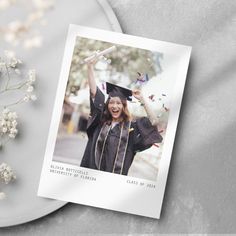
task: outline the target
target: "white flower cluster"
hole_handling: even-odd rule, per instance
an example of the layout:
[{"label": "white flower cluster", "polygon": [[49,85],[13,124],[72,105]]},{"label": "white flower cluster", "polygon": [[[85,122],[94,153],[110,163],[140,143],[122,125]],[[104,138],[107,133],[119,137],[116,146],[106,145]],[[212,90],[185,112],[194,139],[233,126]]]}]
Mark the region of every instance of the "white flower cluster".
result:
[{"label": "white flower cluster", "polygon": [[10,61],[6,61],[2,60],[0,62],[0,67],[5,67],[14,69],[16,70],[15,71],[16,73],[19,71],[14,68],[16,68],[19,64],[23,64],[21,63],[23,62],[15,57],[15,53],[13,51],[9,51],[5,50],[4,53],[7,58]]},{"label": "white flower cluster", "polygon": [[[2,34],[5,41],[14,45],[15,46],[22,42],[24,47],[28,49],[35,47],[40,47],[42,44],[42,36],[38,31],[34,29],[35,25],[41,24],[45,26],[46,22],[45,16],[46,12],[53,8],[54,4],[54,0],[36,0],[28,1],[6,0],[0,0],[0,11],[7,11],[10,15],[12,14],[8,12],[11,10],[10,6],[17,4],[21,4],[26,10],[23,15],[25,19],[19,19],[19,18],[15,20],[10,22],[4,26],[0,27],[0,31]],[[27,10],[31,10],[28,14],[24,15]]]},{"label": "white flower cluster", "polygon": [[[17,178],[16,177],[11,167],[5,163],[1,163],[0,166],[0,181],[2,181],[6,184],[7,184],[13,180]],[[0,200],[2,200],[6,198],[6,194],[4,192],[0,192]]]},{"label": "white flower cluster", "polygon": [[0,3],[0,10],[5,10],[16,2],[15,0],[1,0]]},{"label": "white flower cluster", "polygon": [[5,108],[0,116],[0,134],[1,136],[6,135],[8,135],[9,138],[15,138],[17,133],[18,133],[17,127],[17,123],[16,118],[17,120],[17,116],[16,112],[11,112],[9,109]]},{"label": "white flower cluster", "polygon": [[[1,81],[0,94],[0,100],[1,102],[1,97],[8,93],[12,91],[20,90],[25,92],[24,96],[17,100],[8,104],[0,104],[1,109],[3,106],[3,110],[0,109],[0,151],[3,146],[11,139],[15,138],[18,132],[17,125],[17,116],[16,112],[10,111],[8,107],[18,105],[18,104],[30,101],[35,101],[37,98],[35,94],[33,94],[34,90],[34,84],[36,80],[36,74],[35,70],[29,70],[28,74],[26,79],[18,81],[19,77],[21,80],[22,76],[12,76],[12,71],[14,71],[16,75],[20,75],[21,73],[18,67],[20,63],[22,64],[21,60],[17,59],[14,52],[10,51],[5,51],[5,55],[6,59],[0,58],[0,77]],[[12,180],[16,178],[10,166],[4,163],[0,164],[0,182],[1,180],[8,184]],[[4,199],[6,196],[5,192],[0,192],[0,200]]]},{"label": "white flower cluster", "polygon": [[15,179],[16,179],[16,177],[14,173],[13,172],[12,168],[8,165],[6,163],[2,163],[1,165],[0,163],[0,180],[4,181],[6,185],[7,184],[11,181]]},{"label": "white flower cluster", "polygon": [[5,104],[5,106],[14,105],[24,102],[33,101],[37,100],[37,98],[35,94],[33,94],[34,90],[34,84],[36,80],[36,73],[34,69],[29,70],[28,73],[27,77],[25,80],[21,80],[20,83],[14,83],[13,85],[10,75],[12,74],[11,71],[13,71],[20,76],[21,72],[19,68],[18,69],[19,64],[22,64],[22,61],[16,58],[15,53],[12,51],[4,51],[4,52],[6,59],[0,58],[0,70],[2,71],[6,71],[5,76],[6,74],[6,78],[2,78],[7,80],[5,87],[1,90],[0,88],[0,95],[8,91],[18,90],[22,89],[25,93],[23,97],[16,102],[12,104]]},{"label": "white flower cluster", "polygon": [[[16,112],[10,111],[9,107],[15,106],[19,104],[37,100],[37,96],[33,93],[34,91],[34,84],[36,80],[36,73],[34,69],[29,70],[27,75],[25,79],[22,79],[23,76],[11,76],[13,70],[17,74],[21,74],[21,72],[18,68],[19,64],[22,64],[21,60],[17,59],[14,52],[10,51],[5,51],[5,57],[0,59],[0,76],[2,83],[0,90],[0,100],[1,102],[1,97],[5,95],[5,93],[9,93],[13,91],[21,90],[24,94],[16,100],[10,101],[7,103],[8,99],[4,104],[0,104],[0,145],[0,149],[11,139],[15,138],[18,132],[17,127],[17,116]],[[3,111],[1,108],[3,106]]]},{"label": "white flower cluster", "polygon": [[23,99],[24,102],[32,101],[36,101],[37,100],[37,96],[34,94],[33,93],[34,89],[33,84],[35,83],[36,79],[36,75],[35,70],[29,70],[28,74],[28,78],[26,82],[26,93]]}]

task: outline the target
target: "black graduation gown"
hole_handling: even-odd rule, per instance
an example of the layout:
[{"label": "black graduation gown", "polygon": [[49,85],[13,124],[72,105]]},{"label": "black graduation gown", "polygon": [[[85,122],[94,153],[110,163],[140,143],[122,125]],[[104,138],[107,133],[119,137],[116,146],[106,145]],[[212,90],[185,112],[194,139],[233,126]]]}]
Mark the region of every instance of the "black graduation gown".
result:
[{"label": "black graduation gown", "polygon": [[[151,147],[155,143],[159,143],[162,141],[162,137],[159,133],[156,127],[152,126],[151,123],[147,117],[143,117],[131,122],[129,135],[128,142],[125,154],[123,166],[121,175],[127,175],[130,167],[133,161],[135,155],[137,151],[142,151]],[[83,167],[95,169],[99,169],[98,168],[95,162],[95,149],[97,140],[102,127],[101,119],[103,114],[105,97],[98,87],[97,90],[94,101],[90,97],[90,101],[91,115],[88,121],[87,129],[88,141],[80,166]],[[100,167],[100,170],[110,172],[114,172],[114,166],[116,153],[120,135],[121,124],[117,124],[109,131],[106,142],[104,147],[104,151],[103,156]]]}]

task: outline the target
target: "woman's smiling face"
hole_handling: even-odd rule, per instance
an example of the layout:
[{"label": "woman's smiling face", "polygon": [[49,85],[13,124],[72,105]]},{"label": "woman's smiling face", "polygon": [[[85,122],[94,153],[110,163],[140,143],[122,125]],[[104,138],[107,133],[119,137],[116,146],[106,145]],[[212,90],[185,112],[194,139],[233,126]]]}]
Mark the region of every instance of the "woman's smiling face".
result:
[{"label": "woman's smiling face", "polygon": [[120,118],[124,107],[120,98],[118,97],[110,97],[110,99],[108,105],[108,110],[110,113],[112,117],[112,120],[115,121],[119,121],[119,117]]}]

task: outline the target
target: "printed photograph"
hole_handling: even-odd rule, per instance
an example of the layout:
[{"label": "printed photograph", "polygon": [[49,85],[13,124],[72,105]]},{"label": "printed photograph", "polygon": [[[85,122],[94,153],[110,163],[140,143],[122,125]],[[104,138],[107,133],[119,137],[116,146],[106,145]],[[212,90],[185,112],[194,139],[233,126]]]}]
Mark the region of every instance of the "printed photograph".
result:
[{"label": "printed photograph", "polygon": [[170,109],[170,98],[175,79],[169,76],[166,70],[168,64],[165,60],[165,53],[153,51],[77,36],[73,52],[64,98],[53,157],[53,161],[101,171],[155,181],[158,177],[159,166],[163,148]]},{"label": "printed photograph", "polygon": [[70,24],[61,70],[49,132],[43,167],[38,192],[39,196],[93,206],[123,212],[156,218],[160,218],[161,209],[171,157],[190,56],[191,47],[119,33]]}]

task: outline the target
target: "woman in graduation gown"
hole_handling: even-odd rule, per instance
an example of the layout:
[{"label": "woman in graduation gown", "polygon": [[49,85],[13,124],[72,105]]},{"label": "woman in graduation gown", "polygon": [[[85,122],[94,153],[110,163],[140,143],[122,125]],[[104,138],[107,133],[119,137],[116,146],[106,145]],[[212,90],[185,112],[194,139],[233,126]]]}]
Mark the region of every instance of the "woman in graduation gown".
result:
[{"label": "woman in graduation gown", "polygon": [[[136,153],[148,149],[155,143],[159,143],[162,141],[162,137],[159,133],[157,127],[158,120],[152,110],[147,105],[140,91],[136,90],[132,91],[109,83],[107,83],[107,93],[109,96],[105,103],[105,97],[101,90],[96,85],[94,74],[94,67],[95,61],[88,63],[88,81],[90,89],[90,107],[91,111],[87,127],[88,142],[81,162],[81,167],[89,168],[125,175],[127,175]],[[132,100],[132,95],[141,102],[147,113],[148,117],[144,117],[133,120],[132,119],[127,107],[127,100]]]}]

